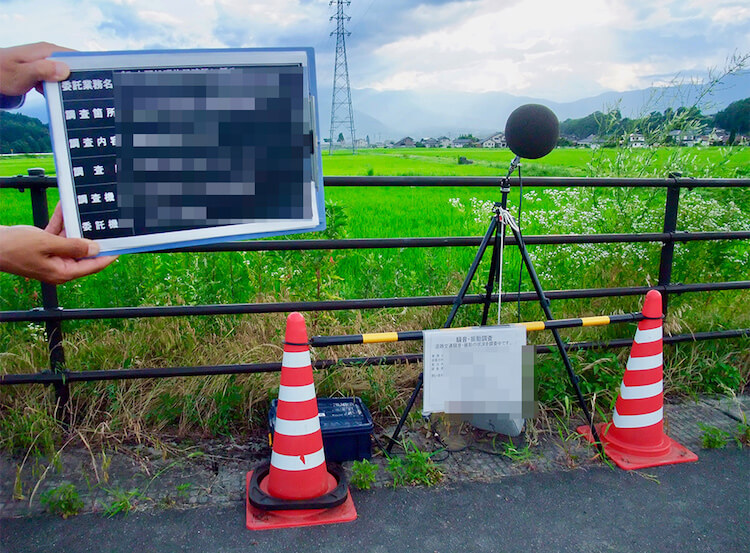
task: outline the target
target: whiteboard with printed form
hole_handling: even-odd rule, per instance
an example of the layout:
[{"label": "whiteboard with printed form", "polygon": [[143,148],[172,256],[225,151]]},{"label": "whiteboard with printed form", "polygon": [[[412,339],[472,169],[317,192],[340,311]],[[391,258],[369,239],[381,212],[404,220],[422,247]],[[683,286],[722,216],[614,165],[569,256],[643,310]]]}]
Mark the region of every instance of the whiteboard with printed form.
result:
[{"label": "whiteboard with printed form", "polygon": [[71,67],[70,77],[62,82],[45,82],[58,183],[67,236],[97,240],[102,254],[137,252],[325,229],[324,198],[316,103],[314,54],[311,48],[275,48],[271,49],[169,50],[130,52],[64,52],[53,55]]}]

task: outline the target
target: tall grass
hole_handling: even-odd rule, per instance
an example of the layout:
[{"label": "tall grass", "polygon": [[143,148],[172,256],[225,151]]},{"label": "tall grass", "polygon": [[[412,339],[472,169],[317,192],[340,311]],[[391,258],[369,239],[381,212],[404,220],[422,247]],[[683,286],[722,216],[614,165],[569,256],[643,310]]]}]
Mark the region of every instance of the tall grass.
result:
[{"label": "tall grass", "polygon": [[[59,287],[60,304],[66,308],[153,305],[182,305],[456,294],[475,252],[473,248],[387,249],[383,250],[149,254],[124,256],[102,273]],[[91,383],[72,385],[71,414],[79,426],[122,439],[152,440],[166,432],[188,435],[219,435],[259,429],[278,384],[276,375],[239,375],[215,377]],[[87,370],[279,361],[284,322],[283,314],[68,322],[64,323],[66,362],[69,370]],[[328,229],[311,238],[481,235],[500,191],[490,188],[330,188],[326,189]],[[524,233],[661,232],[665,196],[662,190],[552,188],[525,190],[521,223]],[[556,150],[538,163],[523,164],[524,175],[587,176],[628,175],[634,166],[643,174],[663,176],[670,170],[682,170],[685,176],[747,176],[748,149],[672,149],[643,152]],[[530,251],[545,289],[651,285],[658,281],[659,244],[532,246]],[[325,175],[504,175],[510,156],[507,151],[410,149],[323,155]],[[738,390],[746,385],[750,368],[750,340],[740,339],[668,347],[665,379],[667,392],[683,394]],[[396,417],[406,400],[420,367],[338,367],[316,374],[319,395],[362,395],[383,425]],[[0,387],[0,445],[9,449],[27,449],[34,438],[39,447],[59,437],[49,391],[38,386]],[[745,290],[671,297],[667,331],[681,333],[750,326],[750,295]],[[311,313],[306,316],[309,334],[342,334],[441,327],[448,308],[414,308]],[[750,230],[750,194],[745,190],[684,190],[680,199],[679,230]],[[672,280],[682,282],[747,279],[748,242],[690,242],[677,246]],[[36,372],[48,366],[43,326],[26,324],[0,324],[0,370],[5,374]],[[586,353],[575,356],[585,394],[597,397],[606,412],[616,393],[627,351]],[[625,297],[554,302],[553,311],[558,318],[640,310],[640,298]],[[538,361],[539,397],[546,406],[563,405],[570,387],[555,355]],[[40,305],[38,283],[0,274],[0,310],[30,309]],[[323,358],[419,352],[421,343],[351,346],[312,352]],[[1,190],[0,224],[30,223],[29,197],[12,190]],[[632,337],[632,327],[609,327],[565,331],[566,340],[577,341]],[[513,247],[505,256],[505,291],[532,289],[526,276],[518,284],[520,257]],[[468,306],[461,309],[456,325],[478,324],[480,308]],[[535,301],[520,306],[521,320],[544,318]],[[486,278],[486,260],[468,292],[481,294]],[[503,321],[518,319],[517,305],[503,305]],[[2,159],[0,175],[26,173]],[[549,342],[549,337],[540,332],[529,336],[536,343]],[[510,199],[514,214],[521,199],[515,188]],[[459,153],[475,161],[473,165],[457,165]],[[33,166],[44,166],[45,160],[33,159]],[[50,190],[50,209],[57,200]]]}]

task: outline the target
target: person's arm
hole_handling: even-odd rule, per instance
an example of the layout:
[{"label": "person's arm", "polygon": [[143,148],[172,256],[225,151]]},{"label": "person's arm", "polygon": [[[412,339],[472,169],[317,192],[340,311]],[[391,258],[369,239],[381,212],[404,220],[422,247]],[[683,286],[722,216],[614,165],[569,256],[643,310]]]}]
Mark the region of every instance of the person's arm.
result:
[{"label": "person's arm", "polygon": [[[115,260],[114,256],[90,258],[99,252],[99,246],[91,240],[66,238],[61,209],[59,203],[48,226],[43,230],[28,225],[0,226],[0,271],[35,279],[52,284],[58,284],[100,271]],[[70,75],[69,67],[63,62],[46,59],[52,52],[70,50],[47,42],[7,48],[0,48],[0,107],[6,107],[14,97],[22,102],[24,95],[34,87],[41,92],[42,81],[62,81]]]},{"label": "person's arm", "polygon": [[59,203],[50,221],[44,230],[25,225],[11,226],[0,226],[0,271],[31,278],[52,284],[59,284],[100,271],[113,262],[117,256],[90,257],[99,253],[99,246],[92,240],[69,238],[65,237],[61,208]]}]

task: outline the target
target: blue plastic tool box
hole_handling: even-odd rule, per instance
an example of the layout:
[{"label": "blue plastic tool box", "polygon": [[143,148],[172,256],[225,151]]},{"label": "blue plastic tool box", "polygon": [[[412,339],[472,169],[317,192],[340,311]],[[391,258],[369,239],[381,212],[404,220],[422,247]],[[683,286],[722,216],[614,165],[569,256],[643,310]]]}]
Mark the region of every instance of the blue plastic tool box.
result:
[{"label": "blue plastic tool box", "polygon": [[[371,446],[370,435],[373,429],[373,422],[369,411],[359,397],[347,398],[317,398],[319,416],[326,461],[340,462],[367,459],[371,458]],[[272,400],[268,417],[271,435],[273,435],[276,417],[277,400]]]}]

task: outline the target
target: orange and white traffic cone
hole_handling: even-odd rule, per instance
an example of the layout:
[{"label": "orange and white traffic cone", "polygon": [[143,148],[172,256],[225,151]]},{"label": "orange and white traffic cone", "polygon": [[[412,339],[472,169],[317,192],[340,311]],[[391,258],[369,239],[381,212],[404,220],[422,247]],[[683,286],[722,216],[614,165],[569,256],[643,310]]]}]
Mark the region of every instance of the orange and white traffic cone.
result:
[{"label": "orange and white traffic cone", "polygon": [[320,426],[307,334],[303,316],[296,312],[288,315],[285,339],[277,412],[270,465],[266,464],[247,474],[246,526],[250,530],[304,526],[356,520],[356,511],[347,487],[343,469],[338,464],[326,463]]},{"label": "orange and white traffic cone", "polygon": [[[656,289],[647,293],[642,312],[645,318],[639,322],[631,352],[626,368],[611,423],[600,424],[596,427],[606,454],[620,468],[630,470],[668,464],[696,461],[699,457],[663,433],[663,360],[662,297]],[[577,430],[593,443],[594,439],[589,426],[580,426]]]}]

